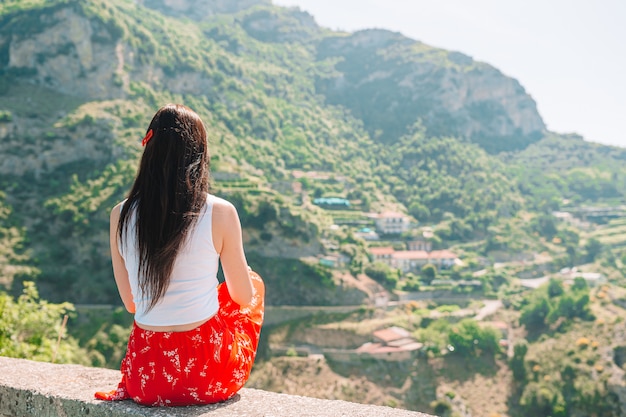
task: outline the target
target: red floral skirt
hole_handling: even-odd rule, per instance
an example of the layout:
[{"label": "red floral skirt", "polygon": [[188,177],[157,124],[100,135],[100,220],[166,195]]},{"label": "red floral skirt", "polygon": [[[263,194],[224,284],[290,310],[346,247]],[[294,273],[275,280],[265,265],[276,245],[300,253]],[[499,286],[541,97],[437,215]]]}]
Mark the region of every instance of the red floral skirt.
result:
[{"label": "red floral skirt", "polygon": [[96,392],[96,399],[113,401],[131,399],[140,404],[150,406],[176,406],[213,403],[226,400],[234,396],[247,381],[255,358],[264,312],[264,283],[257,273],[250,273],[255,290],[252,302],[247,306],[241,307],[232,300],[224,282],[218,286],[218,298],[220,307],[218,313],[202,325],[190,331],[176,332],[158,332],[141,329],[135,323],[130,334],[126,355],[121,364],[122,380],[116,389],[110,392]]}]

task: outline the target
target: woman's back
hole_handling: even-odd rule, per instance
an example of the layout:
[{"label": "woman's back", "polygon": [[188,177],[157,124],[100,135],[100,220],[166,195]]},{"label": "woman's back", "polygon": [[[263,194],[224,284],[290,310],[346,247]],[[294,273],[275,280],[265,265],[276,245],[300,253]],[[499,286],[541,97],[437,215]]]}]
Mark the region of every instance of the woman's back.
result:
[{"label": "woman's back", "polygon": [[[235,207],[226,201],[208,194],[209,160],[205,129],[198,115],[183,105],[167,105],[157,111],[142,142],[145,147],[137,176],[126,201],[115,206],[111,213],[110,236],[111,254],[115,280],[122,300],[128,311],[135,314],[135,322],[131,331],[126,354],[121,364],[122,380],[115,391],[95,393],[97,399],[120,400],[130,398],[143,405],[184,405],[212,403],[232,398],[247,380],[255,357],[264,311],[264,287],[262,279],[248,268],[243,248],[241,225]],[[225,283],[217,284],[218,262],[223,267]]]},{"label": "woman's back", "polygon": [[129,280],[136,309],[135,320],[141,328],[157,330],[165,330],[156,326],[169,326],[167,330],[172,330],[171,326],[191,324],[196,324],[213,316],[218,311],[217,288],[218,283],[217,276],[219,255],[215,248],[212,223],[214,205],[222,199],[207,194],[206,206],[199,215],[184,243],[180,248],[173,266],[168,286],[160,301],[150,309],[151,301],[148,294],[141,293],[139,281],[139,254],[137,250],[134,216],[131,214],[129,226],[122,237],[121,253],[129,274]]}]

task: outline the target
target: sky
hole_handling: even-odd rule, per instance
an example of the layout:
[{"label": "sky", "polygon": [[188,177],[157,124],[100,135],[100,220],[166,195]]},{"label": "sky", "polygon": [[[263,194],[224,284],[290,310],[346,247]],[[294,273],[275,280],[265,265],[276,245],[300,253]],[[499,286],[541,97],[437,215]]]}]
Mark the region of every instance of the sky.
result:
[{"label": "sky", "polygon": [[507,75],[517,79],[537,103],[538,109],[549,130],[560,133],[577,133],[589,141],[626,148],[626,47],[626,0],[312,0],[273,0],[274,5],[296,7],[313,15],[318,24],[331,29],[351,32],[367,28],[378,28],[392,30],[432,46],[461,52],[477,60],[491,64]]}]

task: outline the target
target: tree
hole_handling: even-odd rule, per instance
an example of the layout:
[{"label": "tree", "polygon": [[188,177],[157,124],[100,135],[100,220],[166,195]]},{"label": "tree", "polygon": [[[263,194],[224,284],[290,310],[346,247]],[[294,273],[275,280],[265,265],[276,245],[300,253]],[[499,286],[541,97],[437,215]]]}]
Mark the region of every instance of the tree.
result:
[{"label": "tree", "polygon": [[421,273],[422,281],[423,281],[428,285],[430,285],[437,275],[437,270],[435,265],[431,264],[425,264],[421,269]]},{"label": "tree", "polygon": [[550,313],[547,318],[547,322],[552,323],[556,322],[557,319],[561,317],[568,319],[574,318],[575,314],[575,301],[571,294],[563,294],[560,298],[556,307]]},{"label": "tree", "polygon": [[387,265],[381,262],[376,262],[366,267],[364,273],[387,288],[394,288],[397,284],[398,280],[398,276],[397,272]]},{"label": "tree", "polygon": [[553,278],[552,277],[549,281],[548,285],[548,289],[547,289],[549,298],[553,298],[561,295],[565,292],[564,291],[563,285],[561,281]]},{"label": "tree", "polygon": [[449,344],[454,347],[454,352],[461,355],[475,355],[479,353],[484,353],[495,354],[500,352],[499,339],[501,338],[497,330],[490,327],[481,327],[475,320],[469,319],[464,319],[452,327],[448,335]]},{"label": "tree", "polygon": [[586,280],[582,277],[576,277],[571,288],[572,291],[575,291],[588,290],[588,285]]},{"label": "tree", "polygon": [[538,295],[531,303],[523,308],[521,314],[519,321],[523,325],[528,329],[533,328],[537,328],[545,325],[546,320],[551,310],[550,303],[545,295]]},{"label": "tree", "polygon": [[580,239],[580,238],[579,234],[575,231],[571,229],[563,229],[558,232],[557,236],[561,239],[562,244],[567,245],[571,245],[575,247],[577,247],[579,243]]},{"label": "tree", "polygon": [[556,235],[558,231],[556,225],[556,221],[553,215],[549,214],[543,214],[535,219],[533,223],[533,229],[548,240],[550,240]]},{"label": "tree", "polygon": [[525,387],[520,400],[520,405],[524,411],[524,415],[538,417],[564,417],[568,414],[565,412],[566,404],[562,394],[555,386],[542,383],[532,382]]},{"label": "tree", "polygon": [[572,244],[567,244],[566,247],[566,252],[568,256],[569,264],[569,265],[573,265],[576,263],[577,255],[577,246],[576,246]]},{"label": "tree", "polygon": [[528,349],[528,344],[524,339],[515,344],[514,349],[514,353],[513,357],[510,362],[510,367],[513,373],[514,379],[519,382],[522,382],[526,380],[526,376],[525,357],[527,353]]},{"label": "tree", "polygon": [[430,216],[430,210],[424,205],[417,201],[413,201],[408,207],[409,213],[419,221],[427,221]]},{"label": "tree", "polygon": [[586,259],[585,257],[586,262],[594,262],[597,256],[603,251],[603,247],[602,243],[598,240],[594,238],[590,238],[585,245],[584,248],[586,252]]}]

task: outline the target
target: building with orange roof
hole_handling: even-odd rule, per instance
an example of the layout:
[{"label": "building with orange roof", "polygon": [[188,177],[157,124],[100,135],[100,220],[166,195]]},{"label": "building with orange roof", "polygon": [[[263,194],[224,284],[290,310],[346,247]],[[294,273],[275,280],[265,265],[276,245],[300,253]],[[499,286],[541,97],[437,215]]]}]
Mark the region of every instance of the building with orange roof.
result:
[{"label": "building with orange roof", "polygon": [[376,341],[367,343],[356,349],[356,353],[362,357],[368,357],[374,359],[389,361],[405,361],[413,359],[418,351],[422,349],[423,344],[415,340],[407,330],[399,327],[394,326],[373,332],[373,336]]},{"label": "building with orange roof", "polygon": [[381,261],[384,263],[390,264],[386,261],[390,260],[395,251],[393,247],[373,247],[368,250],[372,256],[374,261]]},{"label": "building with orange roof", "polygon": [[397,251],[390,247],[377,247],[368,249],[375,262],[382,262],[393,268],[399,269],[403,272],[418,271],[426,264],[432,264],[441,269],[446,269],[452,267],[459,258],[455,253],[448,250],[438,250],[429,252],[420,250],[414,251]]}]

